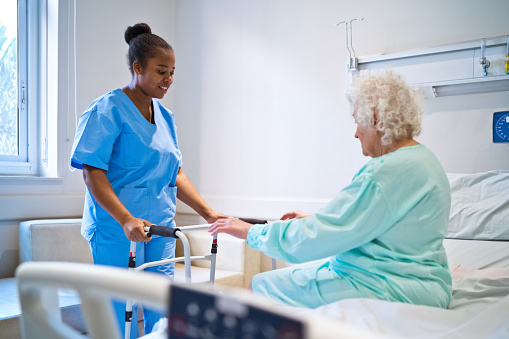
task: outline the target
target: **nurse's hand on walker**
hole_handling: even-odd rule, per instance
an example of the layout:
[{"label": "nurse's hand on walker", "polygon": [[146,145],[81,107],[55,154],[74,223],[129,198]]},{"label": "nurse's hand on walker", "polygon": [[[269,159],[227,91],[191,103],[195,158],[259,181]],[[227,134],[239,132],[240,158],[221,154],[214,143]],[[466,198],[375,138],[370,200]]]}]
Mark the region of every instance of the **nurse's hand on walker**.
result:
[{"label": "nurse's hand on walker", "polygon": [[143,226],[151,226],[154,224],[142,219],[137,218],[130,216],[126,221],[121,224],[123,228],[124,232],[129,240],[136,242],[149,242],[152,238],[147,236]]},{"label": "nurse's hand on walker", "polygon": [[288,212],[283,215],[280,219],[281,220],[298,219],[306,217],[312,216],[312,214],[296,210],[290,212]]},{"label": "nurse's hand on walker", "polygon": [[253,225],[236,218],[222,218],[224,219],[219,219],[209,226],[209,230],[208,231],[211,235],[215,235],[219,233],[225,233],[229,234],[238,238],[245,239],[247,238],[247,234],[249,230]]}]

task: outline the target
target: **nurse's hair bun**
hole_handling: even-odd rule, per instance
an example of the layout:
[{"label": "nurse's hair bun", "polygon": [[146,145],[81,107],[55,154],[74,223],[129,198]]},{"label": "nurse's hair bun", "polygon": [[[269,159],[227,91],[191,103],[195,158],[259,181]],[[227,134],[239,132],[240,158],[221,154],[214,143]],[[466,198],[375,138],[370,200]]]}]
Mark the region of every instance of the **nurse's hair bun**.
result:
[{"label": "nurse's hair bun", "polygon": [[145,23],[138,23],[133,26],[129,26],[126,30],[124,34],[124,37],[127,44],[130,44],[133,39],[142,34],[144,34],[148,33],[148,34],[152,33],[151,29],[149,25]]}]

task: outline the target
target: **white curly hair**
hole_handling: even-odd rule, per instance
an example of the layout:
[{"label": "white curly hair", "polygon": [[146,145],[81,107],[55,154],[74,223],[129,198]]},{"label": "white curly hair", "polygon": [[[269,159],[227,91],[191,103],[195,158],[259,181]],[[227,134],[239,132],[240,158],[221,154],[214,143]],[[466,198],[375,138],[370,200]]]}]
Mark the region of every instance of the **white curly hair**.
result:
[{"label": "white curly hair", "polygon": [[354,84],[353,97],[355,117],[357,124],[364,126],[369,126],[374,124],[374,114],[377,113],[378,118],[376,127],[382,134],[381,142],[385,145],[389,145],[402,139],[407,138],[412,138],[419,135],[421,131],[421,126],[424,109],[424,98],[420,89],[412,89],[405,82],[401,76],[390,70],[386,70],[379,74],[368,74],[357,77]]}]

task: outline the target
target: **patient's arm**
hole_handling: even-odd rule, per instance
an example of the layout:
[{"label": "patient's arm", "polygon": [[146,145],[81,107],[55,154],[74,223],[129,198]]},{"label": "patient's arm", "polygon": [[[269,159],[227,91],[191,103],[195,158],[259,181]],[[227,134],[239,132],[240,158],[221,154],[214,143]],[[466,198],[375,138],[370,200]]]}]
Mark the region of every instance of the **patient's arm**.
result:
[{"label": "patient's arm", "polygon": [[306,217],[312,216],[312,214],[296,210],[290,212],[288,212],[283,215],[280,219],[281,220],[298,219]]}]

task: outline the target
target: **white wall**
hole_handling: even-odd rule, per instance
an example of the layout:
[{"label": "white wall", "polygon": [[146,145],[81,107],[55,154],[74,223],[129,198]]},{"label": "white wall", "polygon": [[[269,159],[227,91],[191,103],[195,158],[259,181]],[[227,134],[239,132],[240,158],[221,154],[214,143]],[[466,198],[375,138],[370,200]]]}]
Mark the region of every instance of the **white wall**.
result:
[{"label": "white wall", "polygon": [[[358,57],[419,49],[509,34],[509,1],[491,0],[483,2],[482,9],[477,1],[453,0],[408,1],[400,0],[376,1],[310,0],[248,1],[223,0],[211,1],[176,1],[175,47],[177,58],[177,69],[174,87],[176,112],[181,147],[184,155],[184,169],[206,199],[216,208],[224,213],[278,218],[286,210],[297,208],[313,211],[333,197],[368,159],[361,156],[359,142],[353,138],[354,129],[345,95],[345,63],[348,58],[344,26],[334,26],[340,21],[364,17],[365,21],[353,23],[353,44]],[[424,132],[419,139],[436,153],[448,172],[472,172],[496,169],[509,169],[509,145],[492,145],[491,140],[491,116],[494,111],[509,110],[509,97],[507,93],[441,98],[429,103],[424,122]]]},{"label": "white wall", "polygon": [[[120,2],[111,0],[88,0],[86,1],[77,1],[77,69],[78,111],[80,115],[94,99],[111,90],[128,85],[131,79],[126,57],[128,46],[124,39],[124,32],[127,27],[142,22],[149,24],[153,33],[161,36],[171,44],[173,37],[173,18],[174,14],[173,1],[163,0],[151,0],[145,1],[129,0]],[[168,105],[170,95],[162,101]]]},{"label": "white wall", "polygon": [[[94,98],[112,89],[126,85],[130,78],[125,59],[127,46],[123,40],[123,32],[128,25],[144,21],[150,24],[155,32],[172,43],[176,52],[176,75],[171,94],[162,102],[174,111],[177,120],[180,145],[184,155],[184,169],[203,196],[219,211],[235,215],[275,218],[287,210],[297,208],[312,212],[333,197],[368,159],[361,156],[359,142],[353,138],[354,129],[345,95],[345,63],[348,57],[344,28],[334,26],[341,20],[364,17],[364,22],[354,23],[354,47],[358,56],[398,52],[509,34],[509,2],[505,0],[487,0],[480,4],[472,0],[385,1],[305,0],[259,0],[255,1],[215,0],[170,1],[164,0],[88,0],[77,2],[77,109],[79,115]],[[473,172],[494,169],[509,169],[509,145],[491,145],[491,112],[509,109],[509,96],[504,93],[465,97],[444,98],[429,104],[420,141],[430,147],[439,157],[448,172]],[[35,180],[0,181],[0,226],[5,236],[0,238],[0,277],[12,275],[17,262],[17,221],[26,219],[79,216],[82,210],[84,187],[80,171],[71,172],[66,168],[72,139],[67,143],[65,135],[74,133],[74,113],[59,107],[59,143],[65,144],[59,158],[60,179],[43,181]],[[180,205],[179,211],[189,211]]]}]

